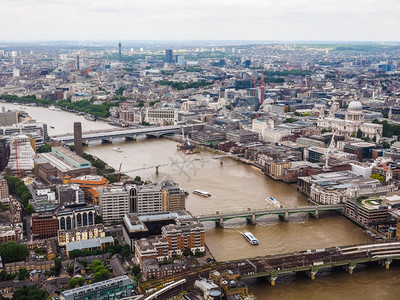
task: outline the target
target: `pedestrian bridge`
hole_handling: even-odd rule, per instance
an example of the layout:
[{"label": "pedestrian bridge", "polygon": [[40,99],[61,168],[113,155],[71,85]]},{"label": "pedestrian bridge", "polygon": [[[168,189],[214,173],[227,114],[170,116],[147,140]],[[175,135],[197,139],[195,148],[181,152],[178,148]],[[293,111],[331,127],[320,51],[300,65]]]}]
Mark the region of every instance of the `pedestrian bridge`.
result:
[{"label": "pedestrian bridge", "polygon": [[[112,138],[122,138],[131,139],[135,140],[138,135],[144,134],[150,136],[159,137],[167,134],[178,133],[181,128],[181,125],[168,125],[170,126],[152,127],[135,128],[121,129],[114,129],[91,131],[82,133],[82,139],[83,143],[87,144],[91,141],[97,140],[101,140],[105,142],[112,142]],[[65,134],[63,135],[51,136],[50,138],[55,141],[63,142],[67,144],[73,143],[74,139],[74,134]]]},{"label": "pedestrian bridge", "polygon": [[196,216],[199,222],[211,221],[215,222],[217,227],[224,227],[224,221],[237,218],[242,218],[246,219],[249,224],[256,224],[256,219],[263,216],[268,215],[278,215],[281,219],[285,221],[289,221],[289,216],[294,214],[301,213],[307,213],[316,218],[319,218],[319,213],[326,211],[334,211],[342,213],[344,209],[344,205],[339,204],[337,205],[325,205],[305,206],[290,208],[261,209],[253,210],[249,209],[244,211],[224,212],[218,212],[218,211],[214,214],[202,215]]}]

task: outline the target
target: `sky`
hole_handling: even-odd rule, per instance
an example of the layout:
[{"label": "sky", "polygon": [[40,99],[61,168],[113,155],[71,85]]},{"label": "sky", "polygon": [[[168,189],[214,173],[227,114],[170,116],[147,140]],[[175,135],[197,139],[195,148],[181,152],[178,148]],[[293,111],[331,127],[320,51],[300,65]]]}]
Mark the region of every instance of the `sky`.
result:
[{"label": "sky", "polygon": [[0,41],[58,40],[247,40],[282,41],[400,41],[400,0],[395,0],[0,0],[0,5],[2,12],[0,20]]}]

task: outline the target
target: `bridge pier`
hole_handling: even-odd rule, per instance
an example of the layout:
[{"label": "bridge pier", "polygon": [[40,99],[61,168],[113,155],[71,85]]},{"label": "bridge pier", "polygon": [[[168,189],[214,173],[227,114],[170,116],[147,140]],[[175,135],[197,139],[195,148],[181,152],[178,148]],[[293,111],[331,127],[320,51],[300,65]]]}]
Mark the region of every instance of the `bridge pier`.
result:
[{"label": "bridge pier", "polygon": [[316,219],[319,219],[319,211],[318,207],[317,207],[314,212],[310,212],[309,215],[310,216],[311,216]]},{"label": "bridge pier", "polygon": [[308,272],[310,273],[308,274],[311,279],[311,280],[315,280],[317,272],[318,272],[318,269],[316,268],[310,268],[312,269]]},{"label": "bridge pier", "polygon": [[156,166],[156,175],[159,175],[159,166]]},{"label": "bridge pier", "polygon": [[84,144],[87,145],[89,144],[89,140],[85,140]]},{"label": "bridge pier", "polygon": [[350,262],[349,265],[346,266],[346,269],[350,275],[352,275],[354,270],[356,267],[356,263]]},{"label": "bridge pier", "polygon": [[223,158],[220,158],[220,165],[223,165]]},{"label": "bridge pier", "polygon": [[269,280],[271,285],[271,286],[275,286],[275,284],[277,277],[273,277],[271,276]]},{"label": "bridge pier", "polygon": [[132,140],[136,140],[137,138],[137,136],[136,135],[130,136],[131,135],[127,135],[126,134],[125,139]]},{"label": "bridge pier", "polygon": [[284,213],[284,215],[281,215],[280,213],[279,217],[280,219],[286,222],[290,221],[289,220],[289,212],[286,210]]},{"label": "bridge pier", "polygon": [[251,218],[246,218],[247,224],[252,225],[256,225],[256,215],[253,213],[251,216]]},{"label": "bridge pier", "polygon": [[393,260],[386,259],[388,260],[382,261],[382,265],[384,265],[386,270],[390,269],[390,265],[392,261]]},{"label": "bridge pier", "polygon": [[215,221],[216,227],[220,228],[224,228],[224,221],[223,217],[220,217],[219,221],[216,221],[216,223]]}]

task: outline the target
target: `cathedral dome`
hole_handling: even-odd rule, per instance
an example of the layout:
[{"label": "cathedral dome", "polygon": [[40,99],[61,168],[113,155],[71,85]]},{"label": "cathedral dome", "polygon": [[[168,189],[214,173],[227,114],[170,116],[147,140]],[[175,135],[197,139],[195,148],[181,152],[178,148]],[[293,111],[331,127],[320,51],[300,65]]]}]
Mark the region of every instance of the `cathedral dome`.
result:
[{"label": "cathedral dome", "polygon": [[357,101],[351,101],[348,107],[348,111],[351,112],[362,112],[362,106],[361,102]]}]

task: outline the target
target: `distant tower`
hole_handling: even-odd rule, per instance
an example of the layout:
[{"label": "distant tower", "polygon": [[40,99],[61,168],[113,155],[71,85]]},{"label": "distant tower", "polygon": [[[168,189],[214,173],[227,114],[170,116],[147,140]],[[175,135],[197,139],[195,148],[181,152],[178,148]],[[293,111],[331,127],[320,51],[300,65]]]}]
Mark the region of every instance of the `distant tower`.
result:
[{"label": "distant tower", "polygon": [[171,49],[166,49],[165,52],[165,62],[168,63],[173,63],[173,50]]},{"label": "distant tower", "polygon": [[80,64],[79,59],[79,55],[77,55],[76,62],[76,66],[77,70],[80,70]]},{"label": "distant tower", "polygon": [[118,43],[119,53],[119,59],[120,63],[122,60],[122,56],[121,45],[122,47],[121,42]]},{"label": "distant tower", "polygon": [[77,155],[81,156],[83,155],[82,136],[82,130],[81,123],[79,122],[74,122],[74,141],[75,151]]}]

